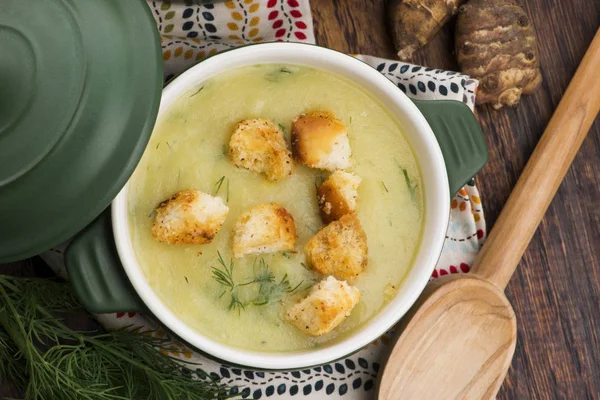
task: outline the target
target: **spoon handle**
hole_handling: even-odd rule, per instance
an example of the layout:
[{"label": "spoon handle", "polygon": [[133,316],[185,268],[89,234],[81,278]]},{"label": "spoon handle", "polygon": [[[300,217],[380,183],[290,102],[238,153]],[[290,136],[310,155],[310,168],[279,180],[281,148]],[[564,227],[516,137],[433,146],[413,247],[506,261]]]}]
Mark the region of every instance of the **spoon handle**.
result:
[{"label": "spoon handle", "polygon": [[599,75],[600,59],[600,30],[598,30],[592,42],[558,106],[502,211],[474,264],[473,271],[476,275],[492,282],[503,290],[507,285],[564,177],[595,118],[600,109],[600,79]]}]

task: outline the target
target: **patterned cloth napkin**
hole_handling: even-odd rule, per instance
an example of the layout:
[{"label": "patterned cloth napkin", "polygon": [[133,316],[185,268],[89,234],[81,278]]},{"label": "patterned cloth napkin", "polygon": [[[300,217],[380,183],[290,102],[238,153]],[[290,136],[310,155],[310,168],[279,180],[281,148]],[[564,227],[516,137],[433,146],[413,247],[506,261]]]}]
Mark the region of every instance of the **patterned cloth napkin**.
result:
[{"label": "patterned cloth napkin", "polygon": [[[294,41],[314,43],[313,25],[308,1],[288,0],[231,0],[224,3],[199,5],[188,2],[181,4],[147,0],[160,32],[165,66],[165,82],[207,56],[221,50],[247,43],[270,41]],[[383,362],[391,349],[389,332],[365,348],[345,359],[317,367],[294,372],[265,372],[235,368],[210,359],[178,343],[174,343],[170,353],[184,360],[194,362],[212,378],[220,379],[244,398],[283,398],[307,396],[313,399],[343,397],[347,399],[375,399],[375,383]],[[442,275],[467,272],[485,237],[486,231],[484,218],[478,191],[472,179],[452,201],[450,221],[442,254],[431,279]],[[410,97],[422,99],[450,99],[464,102],[473,110],[474,95],[478,82],[458,73],[433,69],[370,56],[358,55],[360,59],[374,67],[392,81]],[[132,313],[98,314],[97,319],[108,329],[116,329],[134,325],[154,330],[157,336],[166,335],[158,324],[148,317]],[[63,254],[66,244],[41,255],[59,275],[66,277]]]}]

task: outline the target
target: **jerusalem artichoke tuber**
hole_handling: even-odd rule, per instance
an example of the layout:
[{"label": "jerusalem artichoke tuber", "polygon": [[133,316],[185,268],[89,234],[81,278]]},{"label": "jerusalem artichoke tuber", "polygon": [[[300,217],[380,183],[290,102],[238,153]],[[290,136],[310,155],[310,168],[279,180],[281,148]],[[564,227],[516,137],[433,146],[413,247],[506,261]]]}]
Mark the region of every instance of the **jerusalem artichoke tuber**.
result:
[{"label": "jerusalem artichoke tuber", "polygon": [[388,28],[393,40],[400,59],[405,60],[409,59],[415,50],[427,44],[437,33],[450,18],[456,13],[458,8],[465,0],[389,0],[387,7],[388,23]]},{"label": "jerusalem artichoke tuber", "polygon": [[538,87],[542,80],[536,41],[531,22],[522,7],[513,0],[472,0],[460,7],[457,20],[455,44],[458,62],[462,72],[480,80],[477,96],[477,104],[492,103],[494,108],[498,109],[505,105],[516,106],[519,102],[522,94],[530,94]]}]

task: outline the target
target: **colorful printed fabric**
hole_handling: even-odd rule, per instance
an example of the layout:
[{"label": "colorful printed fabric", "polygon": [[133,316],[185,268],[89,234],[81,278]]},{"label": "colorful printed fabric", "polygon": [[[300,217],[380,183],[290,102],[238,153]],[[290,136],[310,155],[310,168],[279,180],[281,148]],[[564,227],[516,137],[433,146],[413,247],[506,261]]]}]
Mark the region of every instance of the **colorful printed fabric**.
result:
[{"label": "colorful printed fabric", "polygon": [[286,0],[230,0],[223,3],[198,5],[194,4],[183,5],[162,1],[154,1],[146,0],[154,15],[161,38],[161,42],[165,64],[165,78],[168,79],[181,73],[200,60],[219,51],[245,44],[275,41],[289,41],[315,43],[310,7],[308,1]]},{"label": "colorful printed fabric", "polygon": [[[286,0],[232,0],[214,5],[176,4],[157,1],[148,1],[161,35],[166,80],[180,73],[205,57],[218,51],[246,43],[280,40],[315,43],[308,1]],[[365,348],[343,360],[299,371],[281,372],[254,371],[232,367],[214,360],[175,342],[169,354],[196,363],[202,377],[219,378],[243,398],[275,398],[284,399],[294,396],[316,399],[326,398],[367,399],[375,398],[375,383],[384,361],[390,351],[392,332],[388,333]],[[447,274],[468,272],[486,234],[485,220],[478,191],[473,180],[452,200],[450,220],[443,252],[434,272],[432,278]],[[474,95],[478,82],[458,73],[433,69],[359,54],[358,58],[371,65],[391,80],[410,97],[422,99],[450,99],[464,102],[473,110]],[[110,330],[134,326],[154,331],[155,336],[166,335],[161,327],[149,317],[131,313],[97,315],[98,321]],[[41,255],[59,275],[66,277],[63,255],[64,245]]]}]

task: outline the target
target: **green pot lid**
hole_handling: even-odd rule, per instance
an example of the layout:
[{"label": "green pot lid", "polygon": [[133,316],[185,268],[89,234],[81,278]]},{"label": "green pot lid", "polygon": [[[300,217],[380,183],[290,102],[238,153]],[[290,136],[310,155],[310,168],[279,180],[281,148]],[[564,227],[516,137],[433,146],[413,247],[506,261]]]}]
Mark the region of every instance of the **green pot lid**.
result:
[{"label": "green pot lid", "polygon": [[86,226],[108,206],[134,170],[145,148],[157,115],[162,85],[162,59],[158,35],[154,20],[144,0],[28,0],[3,0],[0,15],[0,158],[0,263],[32,256],[64,241]]}]

